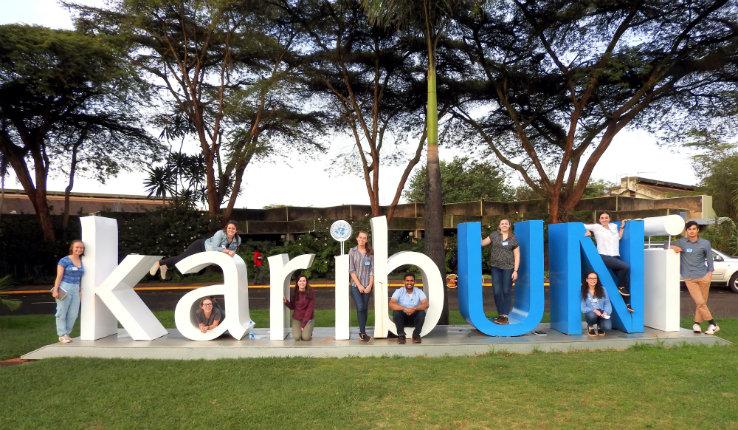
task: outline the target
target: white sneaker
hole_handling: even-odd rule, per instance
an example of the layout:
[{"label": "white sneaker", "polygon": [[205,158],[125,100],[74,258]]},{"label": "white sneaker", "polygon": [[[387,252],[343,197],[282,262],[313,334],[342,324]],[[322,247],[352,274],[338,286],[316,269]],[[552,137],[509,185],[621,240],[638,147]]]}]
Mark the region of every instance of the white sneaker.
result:
[{"label": "white sneaker", "polygon": [[160,276],[162,280],[166,280],[166,276],[168,268],[164,265],[159,267],[160,275]]},{"label": "white sneaker", "polygon": [[155,276],[158,271],[159,271],[160,264],[161,263],[157,262],[150,268],[149,272],[151,276]]},{"label": "white sneaker", "polygon": [[59,342],[64,343],[71,343],[72,341],[71,337],[67,335],[62,335],[64,336],[59,337]]},{"label": "white sneaker", "polygon": [[696,333],[702,333],[700,324],[694,323],[692,327],[693,332]]},{"label": "white sneaker", "polygon": [[713,335],[719,331],[720,330],[719,326],[718,326],[714,324],[710,324],[705,332],[705,334],[709,335]]}]

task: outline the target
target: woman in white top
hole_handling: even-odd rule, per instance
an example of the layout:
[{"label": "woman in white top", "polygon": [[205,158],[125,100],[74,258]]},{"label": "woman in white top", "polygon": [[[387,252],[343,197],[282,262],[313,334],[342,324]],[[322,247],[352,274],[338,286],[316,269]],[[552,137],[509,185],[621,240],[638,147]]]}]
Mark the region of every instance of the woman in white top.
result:
[{"label": "woman in white top", "polygon": [[606,267],[614,272],[617,278],[617,286],[620,293],[624,298],[629,312],[634,312],[629,303],[629,285],[630,281],[629,276],[629,264],[622,260],[619,253],[619,241],[622,237],[626,221],[629,220],[623,220],[618,227],[616,223],[611,223],[611,215],[607,212],[601,212],[598,218],[599,224],[585,224],[586,231],[585,236],[594,236],[596,241],[597,249]]}]

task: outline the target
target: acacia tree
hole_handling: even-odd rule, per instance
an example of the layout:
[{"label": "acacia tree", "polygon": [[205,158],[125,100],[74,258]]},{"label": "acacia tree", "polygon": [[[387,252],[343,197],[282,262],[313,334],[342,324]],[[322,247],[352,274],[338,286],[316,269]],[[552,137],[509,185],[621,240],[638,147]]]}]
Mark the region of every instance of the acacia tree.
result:
[{"label": "acacia tree", "polygon": [[134,110],[133,103],[142,100],[141,86],[129,69],[111,39],[104,37],[91,37],[76,32],[21,25],[0,25],[0,151],[31,201],[46,242],[53,242],[56,236],[47,200],[47,178],[50,173],[68,169],[69,185],[67,195],[71,190],[77,168],[89,169],[101,180],[123,168],[132,168],[144,158],[152,158],[158,149],[157,144],[139,125],[139,114]]},{"label": "acacia tree", "polygon": [[[425,126],[422,115],[423,104],[422,79],[423,69],[418,67],[415,60],[418,50],[412,40],[392,30],[370,24],[358,0],[309,0],[297,3],[286,1],[280,3],[301,35],[298,43],[306,48],[299,67],[305,80],[305,85],[324,105],[325,111],[330,114],[333,126],[339,131],[348,130],[353,138],[368,194],[373,216],[381,215],[380,202],[380,171],[383,164],[398,162],[406,165],[386,214],[389,221],[398,203],[407,178],[420,159],[425,142]],[[417,139],[411,146],[409,155],[404,152],[402,142]]]},{"label": "acacia tree", "polygon": [[288,76],[287,61],[294,35],[289,27],[280,25],[268,3],[259,0],[249,1],[226,0],[215,2],[192,0],[165,0],[154,2],[115,0],[108,10],[72,5],[80,14],[76,22],[79,27],[90,31],[121,34],[128,42],[128,58],[159,85],[166,114],[157,115],[156,121],[165,131],[166,135],[192,135],[199,145],[205,162],[205,193],[210,215],[216,215],[223,201],[228,198],[224,217],[229,218],[240,190],[245,169],[254,156],[268,154],[277,142],[288,144],[292,150],[307,150],[311,141],[310,132],[321,127],[320,116],[297,107],[297,103],[282,86]]},{"label": "acacia tree", "polygon": [[738,28],[735,24],[736,4],[727,0],[699,0],[686,3],[656,0],[634,2],[626,0],[540,2],[515,0],[485,3],[471,13],[459,15],[454,33],[459,48],[467,54],[469,76],[457,89],[470,95],[471,102],[459,106],[454,112],[455,118],[465,124],[468,133],[464,137],[484,142],[501,161],[518,172],[527,185],[549,201],[550,222],[564,221],[582,197],[593,169],[618,132],[629,126],[675,128],[706,122],[715,112],[735,112],[736,70],[738,46]]}]

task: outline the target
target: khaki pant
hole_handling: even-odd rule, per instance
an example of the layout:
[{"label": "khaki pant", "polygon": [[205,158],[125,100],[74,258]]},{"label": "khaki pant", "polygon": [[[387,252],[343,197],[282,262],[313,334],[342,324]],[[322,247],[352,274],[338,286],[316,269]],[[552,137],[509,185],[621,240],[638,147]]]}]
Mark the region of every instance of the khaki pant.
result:
[{"label": "khaki pant", "polygon": [[696,306],[694,321],[698,323],[712,320],[713,318],[709,309],[707,303],[711,281],[711,272],[701,278],[695,279],[685,279],[685,283],[692,298]]},{"label": "khaki pant", "polygon": [[314,326],[314,320],[310,320],[302,330],[301,327],[302,322],[296,319],[292,319],[291,329],[292,333],[292,337],[296,340],[310,341],[312,337],[312,334]]}]

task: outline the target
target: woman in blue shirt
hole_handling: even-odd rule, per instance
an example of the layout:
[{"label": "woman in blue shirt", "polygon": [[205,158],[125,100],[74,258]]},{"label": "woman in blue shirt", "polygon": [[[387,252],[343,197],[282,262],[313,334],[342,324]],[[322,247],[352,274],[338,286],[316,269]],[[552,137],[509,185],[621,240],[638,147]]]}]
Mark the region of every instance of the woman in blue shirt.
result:
[{"label": "woman in blue shirt", "polygon": [[233,257],[241,243],[240,237],[237,233],[237,223],[231,219],[222,230],[218,230],[213,236],[207,239],[197,239],[181,254],[173,257],[165,258],[154,264],[150,270],[150,274],[154,277],[159,270],[162,281],[166,279],[166,274],[169,267],[175,265],[180,261],[185,258],[200,252],[210,251],[214,251],[226,253],[230,256]]},{"label": "woman in blue shirt", "polygon": [[52,291],[52,295],[56,300],[57,307],[56,316],[56,325],[59,342],[64,343],[72,343],[70,335],[79,314],[80,304],[80,285],[81,279],[84,273],[84,267],[80,256],[84,255],[84,243],[80,240],[75,240],[70,244],[69,255],[59,260],[57,267],[57,275]]},{"label": "woman in blue shirt", "polygon": [[595,272],[589,272],[582,283],[581,292],[581,311],[585,316],[588,328],[589,337],[604,336],[606,330],[609,331],[613,327],[610,318],[612,310],[610,301],[606,291],[600,282]]}]

